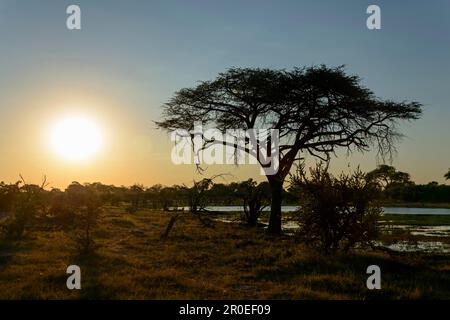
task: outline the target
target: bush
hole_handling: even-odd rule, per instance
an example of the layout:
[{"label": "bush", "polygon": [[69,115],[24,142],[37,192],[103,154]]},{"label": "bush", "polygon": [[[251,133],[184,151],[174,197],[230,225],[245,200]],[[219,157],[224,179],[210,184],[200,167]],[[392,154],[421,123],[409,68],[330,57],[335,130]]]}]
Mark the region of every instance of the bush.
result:
[{"label": "bush", "polygon": [[84,186],[77,183],[72,183],[66,190],[67,202],[74,215],[74,224],[75,230],[73,230],[73,237],[76,242],[80,254],[87,254],[91,252],[95,249],[95,243],[93,239],[93,231],[97,223],[98,217],[101,211],[102,202],[97,192],[88,186]]},{"label": "bush", "polygon": [[73,209],[68,201],[68,196],[64,192],[57,190],[51,190],[51,197],[49,201],[49,206],[48,213],[49,217],[55,221],[57,225],[61,226],[64,229],[69,229],[74,228],[75,220],[75,210]]},{"label": "bush", "polygon": [[26,184],[22,177],[22,182],[18,182],[14,184],[7,185],[2,182],[0,185],[0,206],[3,210],[7,210],[7,219],[2,224],[2,231],[8,239],[18,239],[22,237],[28,227],[29,227],[35,222],[36,218],[42,209],[43,198],[45,182],[40,186],[31,184]]},{"label": "bush", "polygon": [[262,182],[259,184],[252,179],[238,183],[235,192],[242,198],[243,202],[243,213],[241,216],[241,220],[245,223],[250,226],[256,226],[261,215],[265,207],[270,204],[270,187],[268,182]]},{"label": "bush", "polygon": [[333,253],[340,250],[347,251],[358,244],[368,243],[376,238],[378,234],[377,221],[383,210],[375,203],[379,190],[374,182],[366,178],[365,174],[358,170],[350,175],[341,174],[338,178],[333,177],[323,165],[318,165],[310,171],[310,178],[306,177],[304,170],[300,168],[299,173],[291,179],[300,191],[301,207],[298,212],[299,229],[297,234],[300,239],[308,244],[319,248],[326,253]]}]

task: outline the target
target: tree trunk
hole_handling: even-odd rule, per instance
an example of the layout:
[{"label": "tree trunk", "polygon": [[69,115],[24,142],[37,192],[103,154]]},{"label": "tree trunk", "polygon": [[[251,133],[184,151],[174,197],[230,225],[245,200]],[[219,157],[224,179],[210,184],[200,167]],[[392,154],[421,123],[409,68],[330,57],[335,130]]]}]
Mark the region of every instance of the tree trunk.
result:
[{"label": "tree trunk", "polygon": [[282,229],[281,228],[281,213],[282,193],[283,179],[276,177],[270,177],[269,182],[271,189],[272,198],[271,201],[271,210],[268,229],[268,233],[273,234],[281,234]]}]

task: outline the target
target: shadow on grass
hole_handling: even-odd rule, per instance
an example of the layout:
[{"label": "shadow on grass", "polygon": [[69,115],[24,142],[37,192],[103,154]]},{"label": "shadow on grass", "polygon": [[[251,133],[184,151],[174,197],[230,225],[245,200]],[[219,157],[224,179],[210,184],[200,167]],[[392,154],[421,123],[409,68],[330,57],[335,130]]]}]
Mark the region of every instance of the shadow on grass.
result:
[{"label": "shadow on grass", "polygon": [[6,265],[18,250],[17,246],[16,241],[11,240],[7,239],[0,239],[0,267]]},{"label": "shadow on grass", "polygon": [[102,257],[97,252],[87,254],[74,256],[73,260],[73,264],[80,266],[81,270],[82,288],[80,291],[80,299],[98,300],[115,299],[116,296],[114,292],[103,285],[100,278],[101,274],[108,274],[108,266],[110,266],[110,261]]},{"label": "shadow on grass", "polygon": [[[430,261],[443,262],[440,257],[428,257],[425,264],[420,258],[416,259],[410,259],[400,256],[396,257],[382,256],[371,254],[355,254],[331,256],[322,256],[317,254],[303,260],[294,260],[286,265],[261,268],[252,279],[255,281],[262,280],[280,283],[287,282],[298,283],[316,291],[331,292],[339,295],[355,297],[366,299],[409,299],[413,298],[436,299],[447,298],[450,294],[450,272],[435,269],[436,264],[430,263]],[[366,282],[369,275],[365,272],[370,265],[377,265],[381,268],[382,290],[367,290]]]}]

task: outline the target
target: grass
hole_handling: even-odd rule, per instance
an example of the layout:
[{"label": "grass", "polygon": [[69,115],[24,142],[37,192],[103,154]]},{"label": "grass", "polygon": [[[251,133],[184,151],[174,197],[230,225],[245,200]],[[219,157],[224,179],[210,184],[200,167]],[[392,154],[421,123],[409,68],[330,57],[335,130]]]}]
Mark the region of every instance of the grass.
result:
[{"label": "grass", "polygon": [[[330,257],[323,256],[303,246],[288,236],[276,237],[268,236],[260,229],[248,228],[237,224],[216,222],[208,223],[208,227],[198,218],[185,214],[178,219],[166,240],[159,240],[170,218],[169,214],[160,211],[142,210],[132,214],[118,208],[107,208],[101,217],[94,237],[99,250],[88,256],[77,256],[75,243],[64,232],[54,228],[42,228],[28,231],[21,241],[0,244],[0,299],[7,299],[422,299],[445,299],[450,297],[450,265],[448,256],[424,254],[405,254],[391,255],[381,252],[358,252]],[[80,265],[82,272],[82,290],[69,291],[66,287],[66,267],[72,264]],[[380,266],[382,273],[382,290],[367,290],[366,285],[366,267],[372,264]]]}]

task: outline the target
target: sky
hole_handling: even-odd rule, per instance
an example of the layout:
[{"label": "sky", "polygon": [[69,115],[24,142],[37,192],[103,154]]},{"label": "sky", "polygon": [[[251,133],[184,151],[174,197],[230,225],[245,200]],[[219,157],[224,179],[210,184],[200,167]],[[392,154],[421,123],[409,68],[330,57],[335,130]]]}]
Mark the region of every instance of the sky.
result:
[{"label": "sky", "polygon": [[[15,182],[21,173],[28,182],[38,183],[45,174],[52,187],[64,187],[72,181],[89,182],[100,181],[107,184],[126,185],[141,183],[145,185],[189,183],[199,177],[193,166],[172,164],[170,156],[172,146],[167,133],[157,130],[153,122],[161,117],[161,107],[178,89],[195,86],[199,81],[214,79],[218,73],[230,67],[250,67],[289,68],[321,64],[332,66],[346,65],[348,73],[360,75],[362,83],[384,99],[419,101],[425,105],[422,119],[411,123],[402,124],[400,128],[405,137],[398,145],[398,152],[392,163],[397,169],[410,173],[414,181],[421,183],[432,181],[444,182],[443,176],[450,168],[450,54],[450,4],[448,0],[424,1],[282,1],[211,1],[152,1],[82,0],[76,1],[54,0],[0,0],[0,181]],[[67,161],[57,155],[50,146],[49,130],[71,113],[88,117],[102,130],[103,142],[102,149],[88,160],[79,162]],[[332,159],[331,168],[335,173],[359,166],[366,171],[374,169],[378,162],[374,153],[346,155],[343,151]],[[262,180],[258,167],[249,164],[239,167],[218,165],[209,168],[205,174],[229,173],[228,181],[253,177]],[[71,3],[81,7],[81,30],[68,30],[66,26],[66,9]],[[366,26],[366,9],[371,3],[381,7],[381,30],[369,30]]]}]

